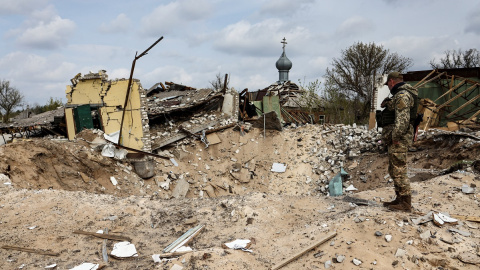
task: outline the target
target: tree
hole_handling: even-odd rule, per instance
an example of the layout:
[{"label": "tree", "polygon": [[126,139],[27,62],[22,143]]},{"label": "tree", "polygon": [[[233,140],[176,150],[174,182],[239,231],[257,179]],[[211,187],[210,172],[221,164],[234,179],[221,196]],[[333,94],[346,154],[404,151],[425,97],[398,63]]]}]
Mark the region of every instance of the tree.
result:
[{"label": "tree", "polygon": [[60,99],[51,97],[50,98],[47,102],[46,105],[41,106],[36,103],[30,108],[30,111],[34,113],[34,114],[38,114],[49,111],[54,110],[55,110],[59,107],[60,107],[64,106],[63,102]]},{"label": "tree", "polygon": [[[220,74],[222,73],[218,73],[217,75],[216,73],[216,78],[213,80],[209,82],[214,90],[219,90],[223,89],[225,82],[225,77]],[[230,78],[228,76],[226,84],[226,88],[228,89],[228,85],[229,85]]]},{"label": "tree", "polygon": [[0,108],[3,112],[3,120],[4,122],[8,122],[8,120],[12,111],[15,107],[21,106],[24,98],[22,94],[15,88],[10,86],[10,82],[7,80],[1,80],[0,83]]},{"label": "tree", "polygon": [[317,78],[317,80],[310,82],[307,85],[304,80],[303,85],[299,79],[299,84],[304,92],[299,96],[298,105],[309,113],[312,113],[312,111],[318,110],[324,107],[324,99],[319,96],[321,83]]},{"label": "tree", "polygon": [[445,57],[440,59],[438,64],[434,58],[430,62],[432,69],[444,69],[465,68],[469,68],[480,67],[480,53],[477,49],[473,48],[465,51],[460,50],[462,49],[454,50],[449,50],[445,51]]},{"label": "tree", "polygon": [[366,119],[370,108],[374,85],[379,82],[373,78],[394,71],[403,72],[412,65],[412,59],[401,56],[396,53],[391,53],[381,45],[377,45],[374,43],[365,44],[359,41],[341,52],[341,57],[333,60],[331,69],[327,68],[325,78],[348,98],[354,101],[354,112],[356,121],[362,121]]}]

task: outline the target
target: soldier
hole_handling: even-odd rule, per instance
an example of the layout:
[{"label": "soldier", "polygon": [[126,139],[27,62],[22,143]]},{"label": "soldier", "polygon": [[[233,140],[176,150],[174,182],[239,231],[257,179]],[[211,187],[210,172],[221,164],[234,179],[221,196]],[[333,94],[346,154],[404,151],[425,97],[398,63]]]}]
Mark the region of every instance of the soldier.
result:
[{"label": "soldier", "polygon": [[388,148],[388,159],[389,157],[388,171],[394,182],[396,196],[395,200],[388,202],[384,202],[384,206],[391,210],[407,211],[411,212],[411,195],[410,182],[407,176],[407,155],[408,147],[412,144],[414,130],[413,123],[416,117],[418,106],[418,90],[403,82],[403,75],[398,72],[391,72],[388,76],[385,85],[388,85],[392,98],[383,102],[382,105],[385,109],[382,114],[382,120],[383,124],[382,135],[383,140]]}]

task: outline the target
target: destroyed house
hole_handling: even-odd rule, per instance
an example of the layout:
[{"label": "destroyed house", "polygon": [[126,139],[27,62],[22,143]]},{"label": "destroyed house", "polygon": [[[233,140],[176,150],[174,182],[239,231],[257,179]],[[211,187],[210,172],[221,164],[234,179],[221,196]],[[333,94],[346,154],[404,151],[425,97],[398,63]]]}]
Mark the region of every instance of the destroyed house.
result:
[{"label": "destroyed house", "polygon": [[285,50],[286,41],[284,37],[281,43],[283,43],[283,51],[276,63],[276,67],[279,73],[279,80],[264,89],[249,93],[247,89],[240,93],[243,107],[241,105],[242,114],[247,121],[250,118],[274,111],[282,124],[287,123],[295,123],[299,124],[310,123],[325,123],[325,117],[324,108],[314,103],[310,104],[305,90],[289,80],[289,71],[292,67],[292,63],[286,55]]},{"label": "destroyed house", "polygon": [[424,120],[420,126],[421,129],[426,129],[430,127],[449,127],[454,129],[461,125],[473,128],[478,126],[477,118],[480,113],[480,68],[461,68],[457,69],[446,69],[419,71],[408,72],[403,75],[404,81],[419,89],[419,96],[422,100],[419,110],[424,113]]},{"label": "destroyed house", "polygon": [[121,144],[131,148],[146,151],[150,151],[151,147],[148,120],[146,108],[146,98],[145,91],[139,81],[140,80],[133,79],[131,87],[131,93],[125,107],[125,101],[127,92],[128,80],[124,79],[109,80],[105,70],[101,70],[97,73],[90,73],[85,75],[77,74],[71,81],[72,84],[67,86],[66,92],[67,102],[65,110],[65,117],[69,139],[73,139],[77,133],[86,128],[97,128],[102,130],[107,134],[114,134],[120,131],[123,118],[123,128]]}]

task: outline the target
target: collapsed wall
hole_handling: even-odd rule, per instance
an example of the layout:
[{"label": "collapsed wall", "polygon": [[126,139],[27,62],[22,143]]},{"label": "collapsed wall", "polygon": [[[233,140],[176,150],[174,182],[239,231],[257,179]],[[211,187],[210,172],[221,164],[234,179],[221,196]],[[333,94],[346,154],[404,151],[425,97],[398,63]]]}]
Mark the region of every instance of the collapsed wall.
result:
[{"label": "collapsed wall", "polygon": [[96,128],[101,129],[107,134],[113,134],[117,132],[122,128],[120,141],[122,145],[132,148],[150,152],[151,148],[151,142],[149,128],[149,120],[147,114],[147,105],[146,94],[139,80],[133,79],[129,96],[128,102],[125,102],[127,96],[128,80],[124,79],[109,80],[105,70],[101,70],[97,73],[91,73],[84,75],[79,73],[71,80],[72,84],[67,86],[66,92],[67,102],[65,112],[69,139],[73,139],[76,134],[85,128]]}]

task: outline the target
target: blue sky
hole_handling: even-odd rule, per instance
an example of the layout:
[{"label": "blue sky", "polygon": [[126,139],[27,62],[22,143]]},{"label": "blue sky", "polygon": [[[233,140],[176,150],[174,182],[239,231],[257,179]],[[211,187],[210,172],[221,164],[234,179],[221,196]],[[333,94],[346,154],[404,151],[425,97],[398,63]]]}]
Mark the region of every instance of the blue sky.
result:
[{"label": "blue sky", "polygon": [[355,1],[337,0],[246,0],[242,1],[208,0],[155,1],[151,0],[130,1],[52,0],[0,0],[0,79],[6,79],[24,94],[27,104],[45,104],[50,97],[65,100],[65,88],[76,74],[105,69],[110,78],[128,78],[135,53],[143,51],[162,35],[163,40],[146,55],[137,61],[134,75],[146,89],[158,82],[171,81],[199,88],[208,87],[217,74],[229,73],[231,86],[238,90],[247,88],[251,91],[261,89],[278,80],[278,72],[274,65],[282,52],[281,39],[287,38],[286,54],[293,63],[289,78],[294,82],[320,80],[334,58],[338,58],[342,50],[357,42],[374,42],[413,60],[414,64],[410,70],[429,70],[429,61],[434,58],[439,59],[445,50],[479,48],[480,40],[480,2],[472,0],[359,0]]}]

